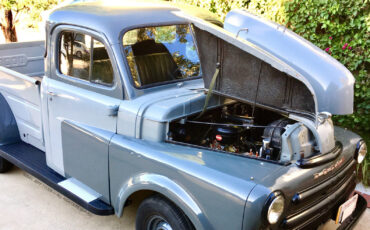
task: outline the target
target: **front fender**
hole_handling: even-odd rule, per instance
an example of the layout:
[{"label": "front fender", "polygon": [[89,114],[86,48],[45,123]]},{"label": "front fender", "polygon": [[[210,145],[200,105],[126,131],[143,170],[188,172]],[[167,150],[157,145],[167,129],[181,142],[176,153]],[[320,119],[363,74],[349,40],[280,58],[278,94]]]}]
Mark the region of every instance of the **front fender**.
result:
[{"label": "front fender", "polygon": [[262,228],[264,216],[262,216],[262,210],[268,197],[271,192],[269,189],[261,185],[256,185],[250,193],[246,202],[243,223],[243,229],[258,229]]},{"label": "front fender", "polygon": [[170,179],[162,175],[155,174],[149,173],[142,173],[130,178],[122,187],[116,199],[116,203],[115,207],[119,207],[116,210],[116,215],[120,217],[123,213],[123,208],[126,201],[129,196],[134,193],[138,191],[144,190],[148,190],[156,192],[163,195],[178,206],[187,216],[191,221],[196,229],[210,229],[211,227],[199,206],[197,204],[193,199],[186,191],[186,190],[176,183]]},{"label": "front fender", "polygon": [[238,157],[206,150],[162,142],[153,142],[125,137],[120,135],[114,135],[109,146],[109,156],[110,190],[112,205],[116,209],[116,214],[120,216],[127,198],[136,192],[146,190],[158,192],[172,201],[188,216],[197,229],[242,229],[242,224],[245,202],[250,192],[255,185],[255,181],[250,180],[251,176],[265,175],[266,171],[279,169],[275,167],[267,167],[256,160],[242,161]]}]

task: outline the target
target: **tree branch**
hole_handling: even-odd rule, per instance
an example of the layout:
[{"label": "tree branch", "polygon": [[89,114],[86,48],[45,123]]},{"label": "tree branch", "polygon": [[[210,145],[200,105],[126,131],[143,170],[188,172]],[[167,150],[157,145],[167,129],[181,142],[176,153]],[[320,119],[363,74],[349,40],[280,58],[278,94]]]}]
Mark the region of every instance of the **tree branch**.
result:
[{"label": "tree branch", "polygon": [[3,10],[4,9],[0,10],[0,23],[3,24],[5,20],[4,13],[5,15],[5,11]]},{"label": "tree branch", "polygon": [[24,4],[21,8],[17,8],[15,11],[14,18],[14,24],[17,24],[18,23],[20,18],[19,18],[22,12],[23,11],[27,9],[29,9],[29,7],[25,5]]},{"label": "tree branch", "polygon": [[14,24],[18,22],[18,18],[20,10],[18,8],[15,12],[14,17]]}]

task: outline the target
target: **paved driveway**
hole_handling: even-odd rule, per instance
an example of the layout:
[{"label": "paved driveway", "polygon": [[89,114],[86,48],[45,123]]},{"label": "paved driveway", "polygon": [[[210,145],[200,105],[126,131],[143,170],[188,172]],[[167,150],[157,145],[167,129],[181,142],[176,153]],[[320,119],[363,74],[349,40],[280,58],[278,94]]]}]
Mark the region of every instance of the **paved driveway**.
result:
[{"label": "paved driveway", "polygon": [[[0,174],[0,230],[19,230],[23,229],[32,230],[47,230],[51,229],[56,230],[81,230],[90,229],[94,230],[107,229],[134,230],[135,214],[138,204],[134,203],[125,209],[125,213],[124,217],[120,218],[113,216],[102,217],[91,214],[81,208],[49,187],[23,171],[14,167],[11,171],[5,174]],[[370,211],[368,208],[366,212],[362,217],[359,223],[354,230],[367,230],[366,226],[370,221]],[[335,228],[334,224],[328,224],[321,229],[327,230]]]}]

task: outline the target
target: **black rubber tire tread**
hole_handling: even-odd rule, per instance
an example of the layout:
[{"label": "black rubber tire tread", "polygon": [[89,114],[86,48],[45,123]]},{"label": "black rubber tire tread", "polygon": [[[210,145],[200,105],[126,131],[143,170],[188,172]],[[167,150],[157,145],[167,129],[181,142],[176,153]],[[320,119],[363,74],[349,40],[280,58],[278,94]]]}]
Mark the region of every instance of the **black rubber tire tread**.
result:
[{"label": "black rubber tire tread", "polygon": [[140,205],[137,212],[136,221],[136,230],[147,230],[147,225],[150,217],[154,215],[160,216],[168,222],[174,230],[195,230],[192,224],[185,214],[174,204],[167,199],[159,195],[154,195],[144,200]]},{"label": "black rubber tire tread", "polygon": [[4,173],[10,170],[12,166],[12,164],[6,160],[4,158],[0,157],[0,173]]}]

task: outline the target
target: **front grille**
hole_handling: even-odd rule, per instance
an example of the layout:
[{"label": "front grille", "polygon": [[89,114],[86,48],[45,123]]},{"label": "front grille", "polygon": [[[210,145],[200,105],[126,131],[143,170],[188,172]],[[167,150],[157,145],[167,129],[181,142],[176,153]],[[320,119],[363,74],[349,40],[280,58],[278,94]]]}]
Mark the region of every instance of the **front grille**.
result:
[{"label": "front grille", "polygon": [[294,196],[286,213],[286,217],[282,223],[284,228],[293,228],[297,229],[304,228],[309,224],[316,223],[323,216],[327,216],[326,219],[327,219],[335,215],[335,211],[340,204],[343,203],[353,190],[355,186],[355,169],[356,165],[354,159],[342,167],[338,174],[335,175],[321,183],[312,187],[299,192]]}]

